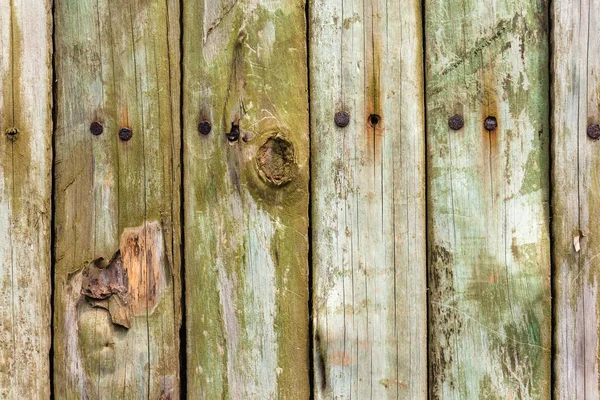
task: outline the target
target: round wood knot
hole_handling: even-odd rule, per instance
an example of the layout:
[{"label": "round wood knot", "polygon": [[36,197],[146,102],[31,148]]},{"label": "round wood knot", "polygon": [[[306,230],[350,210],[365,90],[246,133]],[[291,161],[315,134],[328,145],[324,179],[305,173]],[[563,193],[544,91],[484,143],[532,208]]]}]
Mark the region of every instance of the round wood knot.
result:
[{"label": "round wood knot", "polygon": [[293,145],[285,139],[278,137],[271,137],[265,142],[259,150],[257,159],[258,167],[261,177],[267,182],[276,186],[281,186],[291,181],[295,175],[296,169],[295,157]]}]

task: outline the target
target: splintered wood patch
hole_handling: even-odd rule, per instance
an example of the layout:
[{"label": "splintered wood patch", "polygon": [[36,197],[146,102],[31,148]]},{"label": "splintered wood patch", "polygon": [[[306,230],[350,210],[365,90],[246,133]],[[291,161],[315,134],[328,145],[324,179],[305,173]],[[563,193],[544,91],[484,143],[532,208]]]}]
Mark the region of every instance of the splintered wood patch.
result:
[{"label": "splintered wood patch", "polygon": [[136,316],[147,311],[151,313],[155,308],[166,285],[165,271],[163,267],[166,263],[163,234],[159,222],[154,221],[146,223],[140,227],[126,228],[121,236],[120,247],[121,258],[128,280],[128,293],[131,298],[131,310]]},{"label": "splintered wood patch", "polygon": [[119,248],[108,263],[104,258],[99,258],[90,263],[82,272],[81,287],[81,293],[93,307],[103,308],[109,312],[113,323],[127,328],[131,327],[131,317],[152,312],[158,303],[161,295],[166,286],[165,266],[167,262],[164,250],[164,241],[160,223],[153,221],[138,227],[126,228],[121,236]]}]

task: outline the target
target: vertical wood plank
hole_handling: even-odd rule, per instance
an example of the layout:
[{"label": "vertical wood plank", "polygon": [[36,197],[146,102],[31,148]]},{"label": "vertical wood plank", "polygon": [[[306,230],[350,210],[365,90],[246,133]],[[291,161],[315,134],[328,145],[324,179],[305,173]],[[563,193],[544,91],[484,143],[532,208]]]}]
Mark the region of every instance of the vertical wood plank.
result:
[{"label": "vertical wood plank", "polygon": [[[180,259],[180,213],[179,40],[179,5],[177,1],[131,0],[117,2],[105,0],[55,0],[57,113],[55,194],[56,204],[55,353],[55,397],[62,399],[94,398],[100,399],[179,398]],[[128,128],[132,134],[128,141],[122,128]]]},{"label": "vertical wood plank", "polygon": [[0,306],[0,399],[48,399],[50,395],[49,353],[51,340],[50,323],[51,314],[50,305],[50,246],[52,143],[52,37],[51,2],[46,0],[30,3],[24,0],[1,0],[0,5]]},{"label": "vertical wood plank", "polygon": [[554,273],[555,301],[555,395],[557,399],[599,399],[600,395],[598,358],[600,354],[599,343],[599,323],[600,301],[598,294],[598,281],[600,263],[596,258],[600,248],[600,211],[597,206],[600,192],[600,181],[597,170],[600,166],[599,143],[587,135],[588,126],[600,124],[600,81],[598,77],[600,70],[600,32],[598,28],[600,5],[598,1],[557,0],[553,2],[551,16],[553,29],[552,38],[552,68],[553,192]]},{"label": "vertical wood plank", "polygon": [[[410,0],[310,0],[311,146],[313,209],[314,331],[315,389],[317,398],[423,399],[427,397],[425,198],[425,159],[421,2]],[[337,112],[347,112],[350,118],[348,126],[340,128],[334,120]]]},{"label": "vertical wood plank", "polygon": [[[430,290],[430,397],[448,399],[472,397],[533,399],[550,397],[551,318],[549,229],[549,135],[547,2],[543,0],[528,1],[500,0],[492,2],[464,1],[459,4],[440,0],[426,0],[426,71],[428,175],[428,246]],[[464,128],[457,130],[449,128],[449,118],[456,114],[464,117]],[[496,117],[497,128],[488,131],[483,125],[488,116]],[[495,124],[488,120],[488,129]]]},{"label": "vertical wood plank", "polygon": [[309,397],[308,364],[308,179],[309,171],[307,79],[304,0],[184,0],[184,171],[187,363],[188,394],[194,398],[271,399],[304,399]]}]

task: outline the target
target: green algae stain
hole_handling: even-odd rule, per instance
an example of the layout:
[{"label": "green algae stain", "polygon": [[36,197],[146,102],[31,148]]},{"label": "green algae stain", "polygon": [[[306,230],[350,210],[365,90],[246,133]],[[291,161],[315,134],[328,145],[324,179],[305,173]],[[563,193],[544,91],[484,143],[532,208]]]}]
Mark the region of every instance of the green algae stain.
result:
[{"label": "green algae stain", "polygon": [[544,174],[542,174],[542,150],[538,145],[529,152],[527,160],[524,167],[524,175],[520,190],[520,194],[523,195],[538,191],[544,188]]}]

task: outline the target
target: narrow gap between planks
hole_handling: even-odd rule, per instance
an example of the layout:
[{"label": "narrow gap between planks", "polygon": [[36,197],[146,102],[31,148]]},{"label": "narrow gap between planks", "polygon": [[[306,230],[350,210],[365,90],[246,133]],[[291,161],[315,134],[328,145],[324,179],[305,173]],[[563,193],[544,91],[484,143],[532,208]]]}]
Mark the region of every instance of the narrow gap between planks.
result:
[{"label": "narrow gap between planks", "polygon": [[[427,96],[426,51],[427,51],[425,38],[426,28],[426,0],[421,0],[421,38],[422,60],[422,79],[423,103],[423,132],[424,158],[423,162],[424,170],[424,192],[425,205],[424,209],[425,227],[425,263],[425,284],[426,290],[425,299],[426,303],[425,312],[426,323],[425,356],[425,360],[427,368],[427,372],[425,377],[426,381],[425,387],[429,388],[430,368],[429,346],[430,336],[430,326],[429,321],[430,301],[429,278],[430,274],[429,267],[429,224],[427,223],[429,215],[429,209],[428,170],[428,162],[429,158],[427,155],[428,151],[427,140]],[[428,390],[425,397],[429,398]]]},{"label": "narrow gap between planks", "polygon": [[[552,123],[553,107],[552,89],[553,83],[552,56],[553,58],[553,43],[552,36],[553,32],[552,15],[554,5],[552,0],[547,0],[546,12],[547,40],[547,49],[548,57],[547,62],[549,81],[548,88],[548,104],[549,108],[548,119],[549,134],[548,143],[548,193],[548,212],[549,234],[550,262],[550,287],[551,301],[550,324],[551,329],[550,342],[551,353],[550,372],[550,398],[555,399],[555,379],[556,377],[554,365],[556,352],[556,342],[554,339],[554,334],[556,325],[555,306],[556,292],[555,281],[552,277],[555,268],[554,251],[553,207],[553,182],[552,178],[554,163],[552,155],[553,151],[552,147],[553,127]],[[578,165],[579,167],[579,160],[577,160]]]},{"label": "narrow gap between planks", "polygon": [[55,310],[54,305],[55,283],[56,247],[55,217],[56,205],[56,186],[54,180],[56,170],[55,166],[56,154],[56,147],[55,143],[57,124],[57,93],[56,70],[56,62],[55,58],[56,52],[56,45],[55,41],[56,33],[56,29],[54,21],[55,9],[55,1],[51,0],[50,12],[51,34],[51,40],[52,52],[51,57],[52,79],[51,85],[52,95],[51,94],[52,101],[51,110],[52,114],[51,145],[51,175],[50,224],[50,324],[50,340],[49,363],[49,382],[50,400],[54,400],[55,396],[54,389],[54,318]]},{"label": "narrow gap between planks", "polygon": [[180,152],[179,164],[180,170],[180,224],[179,228],[180,232],[180,302],[181,316],[179,336],[180,342],[179,346],[180,376],[180,399],[188,399],[187,388],[187,332],[186,317],[187,313],[186,302],[185,259],[185,223],[184,172],[184,142],[185,138],[184,131],[184,106],[183,102],[184,80],[184,46],[183,42],[184,24],[184,0],[179,0],[179,79],[179,111],[180,115],[179,122],[180,146],[179,152]]},{"label": "narrow gap between planks", "polygon": [[308,341],[308,357],[309,367],[308,365],[309,396],[310,400],[315,400],[314,363],[314,331],[313,314],[314,310],[313,299],[313,245],[312,222],[312,200],[313,196],[312,185],[312,159],[311,155],[312,151],[311,145],[312,139],[311,106],[310,57],[310,0],[305,0],[305,29],[307,85],[308,127],[308,255],[307,259],[308,289]]}]

